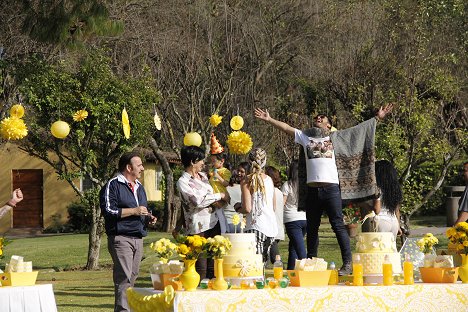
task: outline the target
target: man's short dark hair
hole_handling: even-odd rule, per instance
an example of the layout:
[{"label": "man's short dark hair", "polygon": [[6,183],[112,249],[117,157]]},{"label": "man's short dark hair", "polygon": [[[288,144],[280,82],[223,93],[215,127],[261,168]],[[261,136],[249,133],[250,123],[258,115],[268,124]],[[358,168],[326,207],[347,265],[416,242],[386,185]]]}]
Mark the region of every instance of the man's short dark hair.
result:
[{"label": "man's short dark hair", "polygon": [[321,113],[317,114],[314,118],[314,121],[318,116],[319,118],[319,116],[323,118],[324,117],[326,117],[331,127],[333,127],[333,122],[329,115],[325,114],[322,114]]},{"label": "man's short dark hair", "polygon": [[195,146],[184,146],[181,150],[181,160],[184,167],[184,168],[188,168],[191,165],[201,160],[205,159],[205,153],[203,149],[199,147]]},{"label": "man's short dark hair", "polygon": [[125,170],[127,165],[131,164],[131,159],[135,157],[140,157],[140,155],[138,153],[134,152],[127,152],[122,155],[119,160],[118,167],[119,172],[123,173]]}]

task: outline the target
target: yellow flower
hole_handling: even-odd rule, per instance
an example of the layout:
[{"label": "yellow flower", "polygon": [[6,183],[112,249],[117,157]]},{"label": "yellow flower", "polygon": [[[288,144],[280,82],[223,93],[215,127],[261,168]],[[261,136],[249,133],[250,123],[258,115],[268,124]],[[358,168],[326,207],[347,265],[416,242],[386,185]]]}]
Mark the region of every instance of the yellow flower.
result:
[{"label": "yellow flower", "polygon": [[9,117],[11,118],[6,118],[0,122],[0,134],[2,138],[9,140],[18,140],[24,138],[28,133],[27,127],[22,119],[14,117]]},{"label": "yellow flower", "polygon": [[240,130],[243,126],[244,125],[244,121],[242,117],[238,115],[237,115],[231,118],[230,125],[233,130],[236,131]]},{"label": "yellow flower", "polygon": [[179,254],[184,255],[188,254],[190,250],[188,246],[184,244],[180,244],[178,248],[178,250]]},{"label": "yellow flower", "polygon": [[84,120],[88,117],[88,112],[85,110],[79,110],[73,114],[73,120],[77,122],[80,122]]},{"label": "yellow flower", "polygon": [[238,214],[234,214],[232,217],[232,224],[236,226],[239,224],[240,220],[240,218]]},{"label": "yellow flower", "polygon": [[229,148],[230,153],[235,154],[247,154],[251,149],[253,145],[252,139],[251,139],[250,135],[242,131],[233,131],[228,135],[227,140],[226,142]]},{"label": "yellow flower", "polygon": [[213,114],[209,119],[210,124],[214,127],[218,126],[221,122],[223,117],[216,114]]}]

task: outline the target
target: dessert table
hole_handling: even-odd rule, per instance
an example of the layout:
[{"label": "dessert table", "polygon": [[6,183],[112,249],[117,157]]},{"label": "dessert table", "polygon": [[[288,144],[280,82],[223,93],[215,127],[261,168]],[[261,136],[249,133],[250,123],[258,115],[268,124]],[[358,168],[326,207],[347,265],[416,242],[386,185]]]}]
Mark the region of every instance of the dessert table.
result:
[{"label": "dessert table", "polygon": [[24,286],[6,286],[0,287],[0,312],[56,312],[57,310],[53,289],[51,284],[42,284],[44,285]]},{"label": "dessert table", "polygon": [[[268,289],[253,289],[245,290],[235,289],[223,291],[199,290],[193,292],[175,291],[173,305],[167,305],[164,310],[185,312],[186,311],[244,311],[248,312],[261,311],[338,311],[422,311],[426,312],[433,311],[468,311],[468,284],[457,283],[453,284],[438,284],[418,283],[414,285],[375,286],[356,287],[343,285],[318,287],[295,287]],[[148,295],[162,293],[151,289],[133,288],[134,292],[143,295]],[[135,312],[144,311],[149,308],[142,302],[141,309],[136,306]],[[145,300],[150,301],[150,297]]]}]

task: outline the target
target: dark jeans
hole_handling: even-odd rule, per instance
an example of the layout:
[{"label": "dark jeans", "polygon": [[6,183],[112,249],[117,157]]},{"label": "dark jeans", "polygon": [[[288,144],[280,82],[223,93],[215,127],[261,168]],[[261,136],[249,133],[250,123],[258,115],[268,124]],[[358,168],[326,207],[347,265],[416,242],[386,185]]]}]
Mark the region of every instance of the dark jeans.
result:
[{"label": "dark jeans", "polygon": [[307,232],[307,220],[298,220],[294,221],[288,222],[284,224],[289,241],[289,245],[288,250],[289,254],[288,257],[287,270],[294,270],[295,266],[295,261],[299,259],[303,259],[307,257],[304,241],[304,237]]},{"label": "dark jeans", "polygon": [[334,184],[321,187],[308,187],[306,216],[307,220],[307,258],[317,257],[319,241],[318,232],[321,221],[321,217],[324,210],[326,211],[333,230],[337,238],[342,257],[343,263],[350,263],[352,260],[349,237],[347,233],[343,219],[341,195],[339,185]]},{"label": "dark jeans", "polygon": [[[211,279],[211,278],[215,277],[214,274],[214,260],[210,258],[198,258],[195,265],[196,270],[199,274],[200,276],[200,280],[207,278]],[[207,238],[216,236],[221,234],[220,223],[218,222],[215,227],[204,232],[198,233],[198,235]]]}]

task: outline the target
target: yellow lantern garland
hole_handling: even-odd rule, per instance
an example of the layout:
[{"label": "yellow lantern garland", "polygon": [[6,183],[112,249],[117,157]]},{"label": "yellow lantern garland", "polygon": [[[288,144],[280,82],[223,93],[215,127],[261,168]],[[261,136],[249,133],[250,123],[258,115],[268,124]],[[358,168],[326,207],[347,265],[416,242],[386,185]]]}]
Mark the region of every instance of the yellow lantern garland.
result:
[{"label": "yellow lantern garland", "polygon": [[19,118],[13,117],[9,117],[1,121],[0,126],[0,134],[3,139],[12,140],[18,140],[23,138],[27,135],[28,131],[26,126],[23,120]]},{"label": "yellow lantern garland", "polygon": [[68,123],[64,121],[60,120],[58,120],[52,124],[50,129],[53,136],[60,139],[63,139],[68,136],[68,135],[70,131],[70,127]]},{"label": "yellow lantern garland", "polygon": [[73,114],[73,120],[77,122],[80,122],[84,120],[88,117],[88,113],[87,111],[82,109],[83,110],[79,110]]},{"label": "yellow lantern garland", "polygon": [[233,130],[236,131],[240,130],[243,126],[244,125],[244,121],[242,117],[238,115],[237,115],[233,117],[232,118],[230,121],[230,125]]},{"label": "yellow lantern garland", "polygon": [[219,114],[213,114],[209,119],[210,124],[214,127],[216,127],[222,122],[222,118],[224,117],[217,115]]},{"label": "yellow lantern garland", "polygon": [[227,140],[226,142],[229,148],[230,153],[235,154],[247,154],[251,149],[253,145],[253,142],[249,134],[246,133],[242,131],[233,131],[228,135]]},{"label": "yellow lantern garland", "polygon": [[122,112],[122,119],[123,129],[124,135],[126,139],[129,139],[130,135],[130,127],[128,114],[125,108],[124,108]]},{"label": "yellow lantern garland", "polygon": [[200,135],[196,132],[190,132],[185,135],[183,141],[185,146],[197,146],[199,147],[202,143],[202,139]]}]

